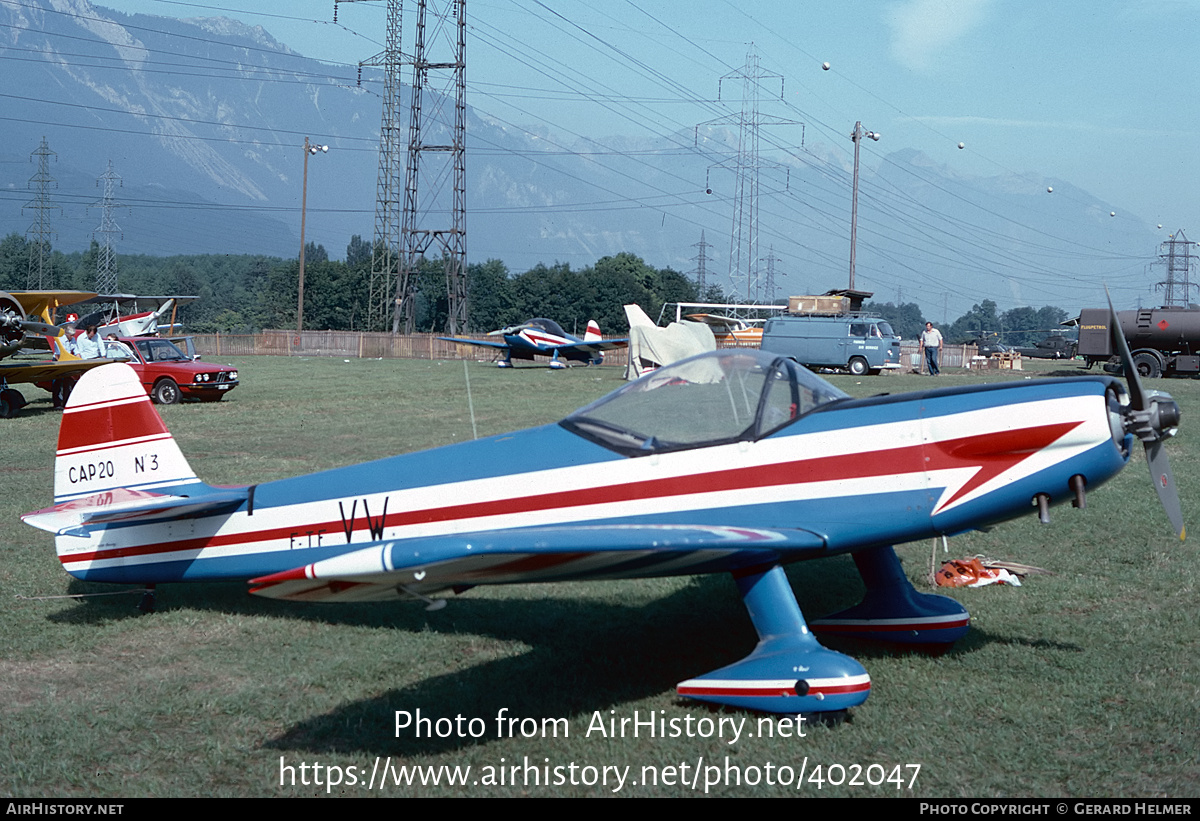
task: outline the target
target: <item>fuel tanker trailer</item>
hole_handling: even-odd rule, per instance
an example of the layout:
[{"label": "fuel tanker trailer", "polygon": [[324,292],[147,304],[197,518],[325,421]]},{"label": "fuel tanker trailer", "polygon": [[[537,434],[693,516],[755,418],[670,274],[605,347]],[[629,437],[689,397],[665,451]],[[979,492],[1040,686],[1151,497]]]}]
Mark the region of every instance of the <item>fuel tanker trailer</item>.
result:
[{"label": "fuel tanker trailer", "polygon": [[[1116,312],[1119,322],[1140,376],[1148,378],[1175,375],[1190,375],[1200,373],[1200,308],[1161,307]],[[1077,354],[1085,358],[1089,368],[1096,362],[1102,363],[1108,371],[1120,368],[1118,356],[1112,349],[1108,333],[1109,309],[1083,309],[1080,314]]]}]

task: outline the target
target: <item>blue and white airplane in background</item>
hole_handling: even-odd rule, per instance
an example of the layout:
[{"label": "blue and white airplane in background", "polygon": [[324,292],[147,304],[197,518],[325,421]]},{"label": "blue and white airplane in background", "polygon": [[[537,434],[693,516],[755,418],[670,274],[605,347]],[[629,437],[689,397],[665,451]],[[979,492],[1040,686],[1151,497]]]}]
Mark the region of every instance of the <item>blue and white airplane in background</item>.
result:
[{"label": "blue and white airplane in background", "polygon": [[567,362],[582,362],[590,365],[603,363],[603,351],[626,347],[629,339],[603,340],[596,320],[589,321],[583,340],[566,333],[555,321],[544,318],[535,318],[521,324],[490,332],[487,336],[503,336],[504,342],[445,337],[438,337],[442,340],[505,351],[505,357],[497,362],[499,368],[513,368],[512,359],[533,360],[535,356],[547,356],[551,358],[550,366],[553,370],[567,367]]},{"label": "blue and white airplane in background", "polygon": [[1082,507],[1086,492],[1123,469],[1136,439],[1143,440],[1156,490],[1179,536],[1184,536],[1179,500],[1162,444],[1178,428],[1179,408],[1167,394],[1144,391],[1132,366],[1128,391],[1110,376],[1031,380],[854,399],[788,359],[757,350],[727,349],[676,362],[623,387],[555,424],[310,475],[234,488],[216,488],[198,480],[130,367],[114,363],[83,375],[62,418],[55,467],[55,505],[22,518],[54,534],[58,557],[70,575],[90,581],[137,584],[222,580],[248,582],[254,595],[306,602],[422,601],[434,608],[478,585],[729,573],[742,596],[760,640],[749,656],[677,684],[678,694],[721,704],[787,714],[845,710],[865,702],[871,678],[855,659],[820,645],[802,614],[784,571],[787,563],[850,553],[866,584],[863,602],[814,622],[811,629],[914,644],[948,645],[969,631],[969,613],[952,598],[915,591],[899,564],[892,545],[991,525],[1068,501]]}]

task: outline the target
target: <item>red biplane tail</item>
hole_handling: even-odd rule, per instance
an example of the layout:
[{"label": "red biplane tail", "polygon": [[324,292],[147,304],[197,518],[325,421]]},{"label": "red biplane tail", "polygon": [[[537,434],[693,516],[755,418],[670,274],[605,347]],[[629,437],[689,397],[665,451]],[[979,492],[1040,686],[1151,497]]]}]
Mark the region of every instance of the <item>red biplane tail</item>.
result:
[{"label": "red biplane tail", "polygon": [[89,371],[80,378],[67,403],[61,424],[56,455],[54,494],[56,503],[119,490],[162,492],[166,489],[199,482],[150,400],[135,371],[126,364],[111,364]]}]

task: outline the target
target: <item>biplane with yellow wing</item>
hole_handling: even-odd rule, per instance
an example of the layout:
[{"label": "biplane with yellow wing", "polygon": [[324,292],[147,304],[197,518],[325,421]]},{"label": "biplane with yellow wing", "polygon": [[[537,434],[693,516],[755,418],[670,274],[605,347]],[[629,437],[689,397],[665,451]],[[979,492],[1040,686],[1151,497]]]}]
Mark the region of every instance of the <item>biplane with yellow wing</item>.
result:
[{"label": "biplane with yellow wing", "polygon": [[[55,325],[53,312],[60,306],[77,303],[95,296],[92,292],[68,291],[42,291],[8,292],[0,291],[0,361],[0,370],[0,418],[12,418],[26,403],[24,396],[10,386],[14,384],[47,382],[77,376],[87,370],[108,363],[106,359],[82,360],[63,343],[66,333],[65,326]],[[50,337],[57,358],[35,357],[12,359],[31,339],[39,336]],[[38,316],[39,320],[30,320],[29,316]]]}]

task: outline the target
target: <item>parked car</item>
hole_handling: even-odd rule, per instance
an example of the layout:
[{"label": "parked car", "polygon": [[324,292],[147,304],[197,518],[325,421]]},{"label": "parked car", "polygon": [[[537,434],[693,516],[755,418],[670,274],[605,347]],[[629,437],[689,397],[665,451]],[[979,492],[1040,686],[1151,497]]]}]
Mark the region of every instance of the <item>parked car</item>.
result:
[{"label": "parked car", "polygon": [[152,337],[123,338],[106,341],[106,358],[124,361],[133,367],[154,403],[166,405],[175,404],[183,398],[193,398],[203,401],[218,401],[239,384],[237,370],[231,367],[195,361],[168,339]]}]

